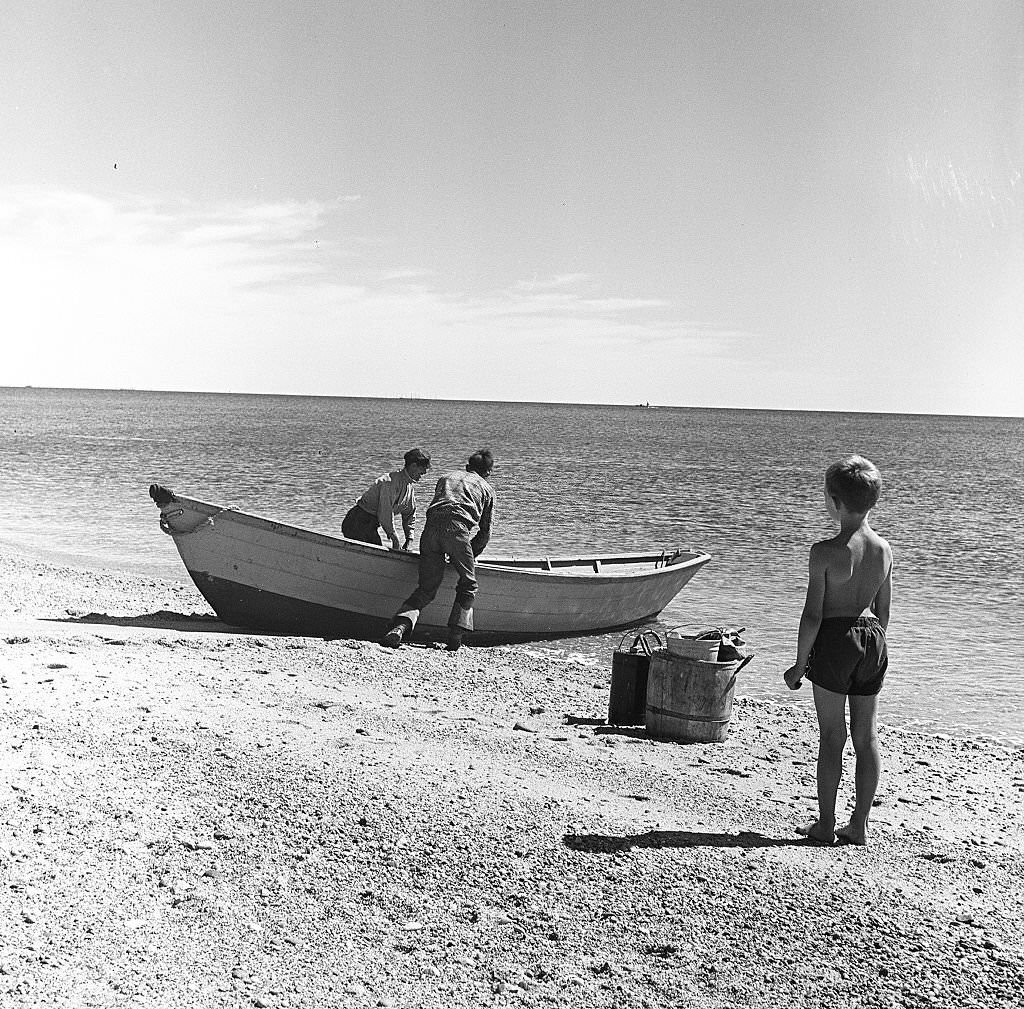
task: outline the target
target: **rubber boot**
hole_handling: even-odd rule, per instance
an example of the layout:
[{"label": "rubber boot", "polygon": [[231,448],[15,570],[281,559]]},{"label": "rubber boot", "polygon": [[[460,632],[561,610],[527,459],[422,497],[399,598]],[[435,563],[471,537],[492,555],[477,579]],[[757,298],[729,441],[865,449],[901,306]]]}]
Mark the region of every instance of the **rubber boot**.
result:
[{"label": "rubber boot", "polygon": [[461,647],[463,636],[463,630],[460,628],[449,628],[447,633],[446,650],[452,652],[456,651]]},{"label": "rubber boot", "polygon": [[387,632],[381,641],[382,645],[392,648],[400,648],[406,635],[411,629],[411,624],[407,621],[399,618]]}]

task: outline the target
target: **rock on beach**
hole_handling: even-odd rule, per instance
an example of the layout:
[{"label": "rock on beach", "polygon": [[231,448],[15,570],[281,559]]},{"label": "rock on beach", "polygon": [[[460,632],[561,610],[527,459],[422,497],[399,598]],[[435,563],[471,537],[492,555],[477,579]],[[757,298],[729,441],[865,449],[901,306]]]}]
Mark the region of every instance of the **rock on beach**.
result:
[{"label": "rock on beach", "polygon": [[[793,832],[813,808],[815,727],[811,709],[738,698],[726,743],[690,746],[647,738],[644,729],[604,725],[610,669],[522,647],[384,650],[373,643],[245,634],[220,625],[190,585],[54,565],[0,546],[0,883],[0,1004],[7,1006],[368,1006],[748,1007],[1017,1006],[1024,967],[1022,836],[1023,753],[991,742],[881,728],[884,768],[869,848],[809,846]],[[848,755],[841,794],[852,796],[852,753]]]}]

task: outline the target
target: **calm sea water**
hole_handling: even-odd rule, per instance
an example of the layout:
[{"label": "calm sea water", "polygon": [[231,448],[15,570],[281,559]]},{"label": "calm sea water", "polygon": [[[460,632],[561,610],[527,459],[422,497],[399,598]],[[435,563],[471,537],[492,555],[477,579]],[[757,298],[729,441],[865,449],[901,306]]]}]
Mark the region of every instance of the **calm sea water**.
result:
[{"label": "calm sea water", "polygon": [[[663,614],[662,624],[743,624],[757,656],[742,674],[741,693],[807,706],[809,691],[793,695],[781,687],[780,675],[793,659],[810,542],[833,532],[823,506],[822,471],[838,455],[857,450],[878,464],[887,483],[872,523],[895,547],[895,597],[890,632],[891,670],[882,702],[883,720],[913,728],[994,737],[1023,744],[1021,639],[1024,626],[1020,572],[1024,533],[1017,511],[1024,496],[1024,419],[427,401],[0,388],[0,540],[82,563],[186,581],[187,576],[170,539],[160,533],[147,486],[155,480],[185,494],[337,535],[345,512],[372,477],[399,465],[404,450],[417,444],[431,451],[436,471],[463,465],[469,452],[485,443],[494,450],[497,506],[490,554],[559,553],[697,547],[714,557]],[[583,654],[608,667],[619,635],[530,646],[565,654]]]}]

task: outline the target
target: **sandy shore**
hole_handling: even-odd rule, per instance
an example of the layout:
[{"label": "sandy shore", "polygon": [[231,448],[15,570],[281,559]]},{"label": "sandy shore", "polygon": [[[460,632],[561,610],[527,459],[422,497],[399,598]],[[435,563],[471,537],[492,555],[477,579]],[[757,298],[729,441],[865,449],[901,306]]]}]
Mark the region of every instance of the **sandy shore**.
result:
[{"label": "sandy shore", "polygon": [[442,652],[411,646],[394,653],[371,643],[237,634],[216,621],[190,585],[63,568],[0,549],[0,782],[5,802],[0,832],[0,1006],[487,1006],[632,1007],[1017,1005],[1024,968],[1021,800],[1024,795],[1024,753],[988,742],[882,730],[885,765],[871,848],[811,848],[792,831],[813,807],[815,739],[811,703],[787,709],[739,697],[727,743],[688,747],[605,725],[610,671],[513,647]]}]

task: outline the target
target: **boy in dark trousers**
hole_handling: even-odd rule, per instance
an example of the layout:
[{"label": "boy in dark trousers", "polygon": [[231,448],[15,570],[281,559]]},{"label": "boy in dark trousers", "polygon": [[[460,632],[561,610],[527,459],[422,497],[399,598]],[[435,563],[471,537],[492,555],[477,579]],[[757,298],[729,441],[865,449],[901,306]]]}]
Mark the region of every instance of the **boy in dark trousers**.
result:
[{"label": "boy in dark trousers", "polygon": [[401,606],[382,642],[386,647],[398,648],[415,627],[421,612],[437,595],[449,562],[458,574],[455,600],[448,620],[447,649],[454,652],[461,646],[464,634],[473,630],[473,604],[477,594],[476,559],[489,542],[495,493],[488,481],[494,466],[492,453],[485,448],[471,454],[464,472],[456,470],[448,473],[437,482],[434,498],[427,510],[425,526],[420,541],[419,576],[418,587]]},{"label": "boy in dark trousers", "polygon": [[[878,499],[882,485],[881,474],[871,462],[855,454],[830,465],[825,473],[825,503],[830,516],[840,524],[840,532],[832,538],[815,543],[810,549],[807,596],[800,622],[796,662],[783,676],[790,689],[798,689],[804,676],[811,681],[820,734],[817,767],[818,818],[797,831],[817,843],[868,844],[868,820],[880,776],[880,760],[876,727],[877,702],[888,664],[885,634],[889,620],[892,591],[892,552],[888,542],[870,527],[867,516]],[[855,784],[855,808],[848,824],[835,829],[835,808],[847,735],[846,712],[849,703],[850,730],[856,755]]]}]

